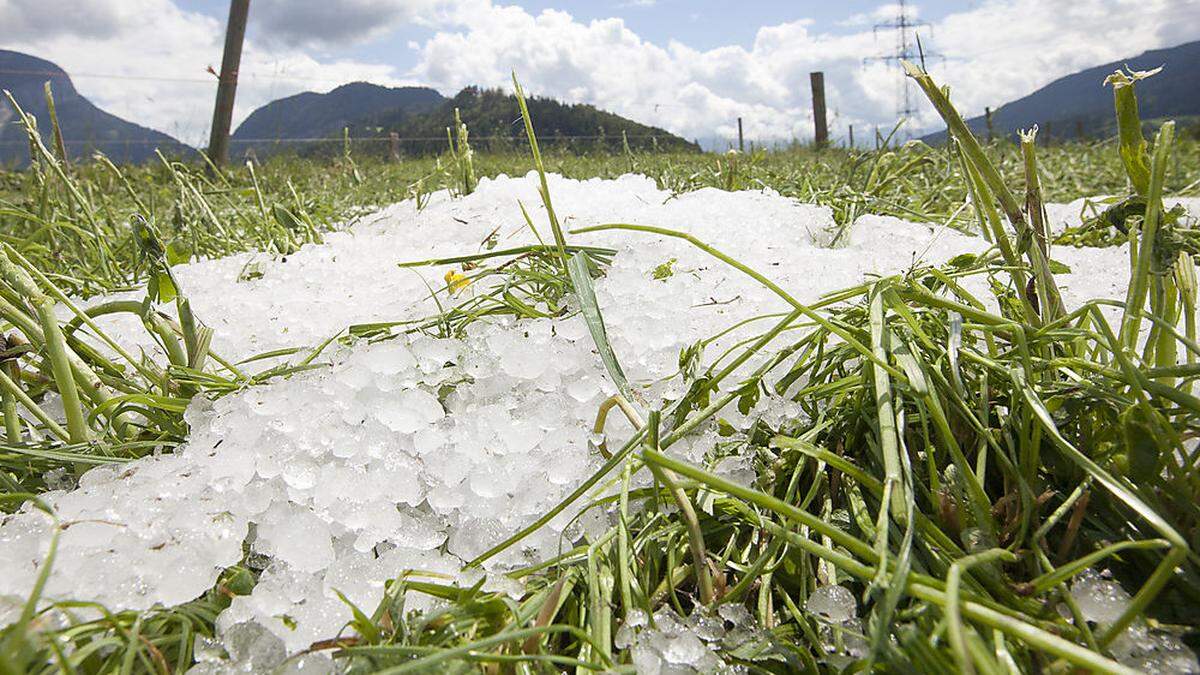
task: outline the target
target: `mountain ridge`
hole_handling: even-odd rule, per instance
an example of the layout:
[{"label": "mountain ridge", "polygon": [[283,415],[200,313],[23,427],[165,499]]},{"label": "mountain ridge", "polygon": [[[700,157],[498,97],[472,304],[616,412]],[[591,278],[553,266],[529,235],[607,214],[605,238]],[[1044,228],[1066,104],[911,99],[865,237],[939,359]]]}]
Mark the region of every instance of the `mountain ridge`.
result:
[{"label": "mountain ridge", "polygon": [[[156,147],[172,153],[189,147],[168,135],[123,119],[98,107],[76,90],[68,74],[54,62],[20,52],[0,49],[0,89],[8,89],[22,109],[36,118],[43,140],[50,146],[51,125],[43,88],[45,82],[51,81],[56,112],[65,139],[68,156],[72,159],[86,158],[96,151],[102,152],[115,162],[142,162],[153,158]],[[23,167],[29,164],[29,148],[26,132],[6,98],[0,101],[0,163]]]},{"label": "mountain ridge", "polygon": [[[393,131],[399,134],[402,149],[407,152],[420,153],[445,148],[448,141],[441,141],[446,135],[446,129],[454,126],[456,109],[468,128],[470,141],[475,148],[495,147],[502,148],[523,147],[527,141],[518,103],[514,95],[501,90],[469,86],[430,112],[420,115],[365,118],[360,122],[362,131],[385,135]],[[632,148],[650,148],[699,151],[698,145],[663,129],[643,124],[585,103],[565,103],[549,97],[531,96],[525,101],[540,145],[584,151],[594,149],[621,150],[626,142]]]},{"label": "mountain ridge", "polygon": [[386,87],[365,82],[351,82],[337,87],[325,93],[305,92],[274,100],[255,109],[237,128],[231,136],[232,148],[241,154],[251,147],[258,153],[284,149],[294,140],[332,137],[361,118],[392,111],[406,111],[412,113],[428,111],[447,99],[430,87]]},{"label": "mountain ridge", "polygon": [[[366,83],[351,83],[322,94],[306,92],[273,101],[253,111],[232,136],[234,153],[243,154],[252,149],[256,156],[288,151],[308,155],[341,151],[337,142],[345,128],[354,139],[368,139],[360,145],[364,151],[383,155],[390,150],[390,134],[397,133],[401,153],[418,155],[439,152],[447,148],[446,130],[453,125],[456,108],[469,129],[471,142],[476,149],[521,147],[524,142],[524,129],[515,97],[500,90],[468,86],[449,99],[431,89],[416,87],[392,89]],[[602,146],[620,151],[627,136],[632,147],[649,147],[657,143],[664,148],[698,150],[697,145],[659,128],[644,125],[587,104],[568,104],[550,98],[532,97],[527,101],[541,144],[585,150]],[[385,92],[408,90],[408,99],[396,106]],[[374,96],[373,105],[355,105],[366,96]],[[255,142],[252,138],[278,138],[282,141]],[[274,120],[274,128],[266,120]]]},{"label": "mountain ridge", "polygon": [[[1148,70],[1163,66],[1162,72],[1138,82],[1137,87],[1140,114],[1143,121],[1200,116],[1200,40],[1167,48],[1147,51],[1137,56],[1084,69],[1057,79],[1027,95],[1004,104],[992,111],[993,134],[999,137],[1013,137],[1018,130],[1039,125],[1039,136],[1059,140],[1081,136],[1096,138],[1115,134],[1115,120],[1111,87],[1103,84],[1105,78],[1117,69]],[[965,120],[974,134],[985,137],[988,133],[986,114]],[[927,143],[944,143],[945,129],[922,137]]]}]

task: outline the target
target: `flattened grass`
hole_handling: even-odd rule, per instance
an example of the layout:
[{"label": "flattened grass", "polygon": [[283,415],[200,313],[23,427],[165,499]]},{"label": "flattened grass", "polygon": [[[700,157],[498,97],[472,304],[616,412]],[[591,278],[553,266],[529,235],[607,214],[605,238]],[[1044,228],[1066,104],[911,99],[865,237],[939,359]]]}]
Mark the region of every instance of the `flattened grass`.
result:
[{"label": "flattened grass", "polygon": [[[349,335],[377,339],[412,330],[453,337],[472,322],[495,316],[564,316],[579,301],[634,431],[559,506],[473,562],[479,565],[573,505],[608,511],[613,525],[549,561],[509,572],[527,586],[518,600],[397,570],[377,608],[356,608],[345,630],[313,645],[355,671],[416,672],[432,668],[490,672],[631,671],[629,652],[615,645],[615,632],[628,615],[669,607],[684,615],[738,602],[750,610],[761,630],[751,642],[725,646],[721,658],[757,672],[832,671],[820,620],[802,608],[819,585],[842,583],[859,597],[868,647],[859,667],[926,672],[1026,670],[1128,672],[1106,649],[1128,625],[1148,619],[1193,633],[1200,625],[1196,539],[1200,532],[1200,483],[1194,439],[1200,435],[1193,246],[1179,220],[1162,209],[1162,195],[1196,194],[1200,160],[1195,140],[1175,141],[1166,125],[1152,146],[1138,143],[1126,118],[1120,141],[1045,147],[977,143],[962,134],[944,150],[912,144],[869,152],[803,149],[746,155],[542,155],[526,114],[535,168],[575,177],[613,177],[634,168],[670,191],[771,187],[786,195],[830,206],[843,229],[865,212],[950,224],[994,242],[984,254],[865,283],[806,306],[760,271],[689,235],[646,224],[614,224],[566,232],[552,219],[553,243],[413,264],[466,263],[480,293],[456,303],[450,288],[432,291],[439,309],[425,320],[351,327]],[[6,340],[0,355],[6,440],[0,444],[0,500],[8,510],[46,488],[43,477],[52,468],[78,473],[97,463],[125,461],[186,439],[181,413],[191,394],[223,395],[288,370],[247,373],[209,352],[202,317],[192,317],[169,269],[180,261],[256,248],[284,255],[373,207],[411,197],[419,209],[435,188],[470,193],[478,176],[526,172],[528,156],[471,153],[464,128],[451,140],[452,158],[386,163],[346,155],[333,164],[283,158],[209,177],[199,168],[165,160],[137,169],[100,162],[67,167],[43,144],[31,172],[0,175],[0,237],[5,255],[0,300]],[[749,317],[730,328],[737,346],[706,363],[701,346],[681,355],[682,398],[640,411],[589,288],[615,252],[586,245],[589,232],[604,229],[672,236],[751,276],[793,306],[787,316]],[[216,615],[234,595],[251,592],[257,572],[238,565],[202,598],[176,608],[79,617],[80,603],[41,603],[34,588],[19,622],[0,631],[0,664],[15,671],[168,672],[190,665],[196,635],[211,635]],[[1132,184],[1136,199],[1107,214],[1105,229],[1072,234],[1104,243],[1134,242],[1133,283],[1127,298],[1064,308],[1056,297],[1040,203],[1103,193],[1124,195]],[[60,325],[44,307],[148,281],[151,300],[178,303],[178,324],[137,303],[91,310],[136,312],[169,355],[167,367],[121,352],[109,359],[97,347],[108,342],[82,310]],[[1135,597],[1112,626],[1088,626],[1068,591],[1071,579],[1088,567],[1107,567]],[[753,417],[765,394],[792,398],[805,413],[774,426],[760,419],[739,430],[720,419],[726,406],[737,405]],[[723,439],[700,466],[671,457],[669,447],[700,428],[717,428]],[[752,460],[759,476],[749,487],[714,472],[718,457],[734,451]],[[39,398],[75,390],[65,428],[40,408]],[[404,608],[408,590],[441,598],[441,607],[418,615]],[[969,275],[991,279],[992,297],[971,297],[958,282]],[[953,108],[931,81],[921,82],[955,132]],[[316,350],[297,348],[298,370],[315,366]],[[1121,325],[1110,326],[1100,308],[1120,307]],[[34,422],[12,419],[17,405],[34,412]],[[631,478],[644,469],[655,479],[641,488]]]}]

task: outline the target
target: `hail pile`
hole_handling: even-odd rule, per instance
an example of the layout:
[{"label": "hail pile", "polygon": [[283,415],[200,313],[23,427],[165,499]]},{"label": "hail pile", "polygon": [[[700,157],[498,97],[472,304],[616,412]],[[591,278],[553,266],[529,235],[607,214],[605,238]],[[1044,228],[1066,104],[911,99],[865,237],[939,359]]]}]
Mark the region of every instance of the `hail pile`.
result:
[{"label": "hail pile", "polygon": [[[293,653],[338,633],[351,614],[338,592],[361,607],[373,608],[387,580],[409,571],[414,578],[458,578],[466,584],[487,573],[491,587],[518,589],[502,572],[551,557],[607,524],[600,515],[571,523],[578,510],[569,510],[532,536],[472,573],[462,565],[545,513],[601,464],[589,434],[599,406],[613,391],[582,316],[556,319],[477,321],[460,340],[421,334],[334,344],[321,358],[331,365],[213,400],[197,398],[189,408],[190,439],[174,453],[90,470],[75,488],[44,495],[64,524],[46,596],[95,601],[115,610],[181,604],[211,589],[221,570],[242,560],[247,545],[250,563],[264,570],[252,594],[237,598],[218,621],[233,651],[266,641],[272,653]],[[316,345],[353,324],[417,319],[437,312],[429,291],[444,286],[445,267],[402,269],[396,263],[480,251],[488,239],[501,249],[536,242],[518,206],[525,204],[546,241],[551,239],[532,176],[482,181],[476,193],[458,200],[439,193],[423,211],[406,201],[282,260],[252,253],[182,266],[177,273],[198,317],[216,330],[215,348],[234,360],[280,348]],[[802,301],[885,274],[987,248],[984,241],[942,227],[867,216],[854,223],[839,247],[826,246],[836,228],[829,211],[766,192],[667,194],[643,176],[578,182],[551,176],[550,191],[567,228],[610,222],[642,223],[684,230],[758,269]],[[613,347],[628,377],[652,400],[674,394],[680,349],[751,317],[782,311],[784,303],[752,280],[675,238],[612,231],[571,237],[572,243],[613,247],[618,254],[595,288]],[[50,545],[52,521],[30,508],[0,523],[0,595],[28,595]],[[1126,285],[1127,251],[1088,249],[1055,253],[1074,270],[1060,279],[1069,305],[1094,297],[1122,297]],[[703,427],[670,452],[701,463],[716,431]],[[110,317],[103,324],[131,348],[141,347],[141,328]],[[766,326],[754,322],[709,345],[710,356]],[[649,660],[669,643],[648,636],[625,638]],[[754,415],[791,415],[787,400],[763,400]],[[753,478],[736,458],[716,468],[737,480]],[[629,430],[614,414],[607,431],[617,441]],[[702,667],[706,640],[691,641],[695,667]],[[722,415],[734,426],[748,423],[735,409]],[[469,286],[445,303],[481,291]],[[428,601],[410,593],[410,608]]]}]

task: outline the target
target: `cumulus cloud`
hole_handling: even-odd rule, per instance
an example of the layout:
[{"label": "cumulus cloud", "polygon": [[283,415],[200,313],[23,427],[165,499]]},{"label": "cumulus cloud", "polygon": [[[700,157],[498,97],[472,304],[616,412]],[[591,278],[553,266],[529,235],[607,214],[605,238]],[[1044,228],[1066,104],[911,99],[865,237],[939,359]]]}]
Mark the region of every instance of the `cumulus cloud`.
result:
[{"label": "cumulus cloud", "polygon": [[[580,22],[564,11],[545,10],[536,16],[518,7],[493,5],[474,13],[464,25],[439,32],[424,43],[414,75],[446,90],[469,84],[506,86],[511,68],[516,70],[529,90],[598,105],[688,136],[734,135],[737,117],[743,117],[748,136],[766,139],[812,136],[808,72],[818,69],[826,73],[827,98],[835,132],[844,135],[847,125],[890,125],[895,119],[897,94],[904,85],[897,65],[863,60],[891,49],[891,36],[865,29],[845,34],[819,33],[805,20],[760,28],[752,45],[698,50],[676,42],[660,45],[645,41],[617,18]],[[1028,93],[1054,79],[1086,67],[1177,43],[1200,33],[1200,14],[1193,0],[991,0],[978,7],[948,15],[922,32],[948,58],[929,64],[938,80],[953,85],[954,97],[964,112],[975,113]],[[938,120],[929,106],[922,106],[913,128],[934,128]],[[862,18],[868,21],[889,16],[896,8],[886,4]]]},{"label": "cumulus cloud", "polygon": [[903,8],[898,3],[881,5],[868,12],[856,13],[838,23],[842,26],[855,27],[871,27],[876,24],[892,22],[898,17],[903,9],[904,13],[910,20],[919,19],[920,7],[916,5],[908,5]]},{"label": "cumulus cloud", "polygon": [[[206,143],[217,80],[205,70],[210,66],[219,70],[224,38],[224,21],[181,9],[170,0],[85,0],[77,3],[92,15],[115,17],[110,28],[42,33],[25,26],[18,31],[6,31],[3,47],[52,60],[72,75],[76,88],[99,106],[120,117],[166,132],[190,144]],[[343,59],[318,59],[300,49],[265,45],[249,38],[244,47],[234,120],[235,125],[259,105],[306,90],[327,90],[347,81],[366,80],[383,84],[409,83],[389,65]],[[35,8],[45,8],[48,0],[0,0],[1,11],[28,14]]]},{"label": "cumulus cloud", "polygon": [[108,0],[43,0],[36,2],[24,0],[6,0],[0,3],[0,24],[3,28],[6,40],[21,35],[51,38],[63,35],[102,38],[108,37],[119,31],[123,23],[136,18],[141,10],[145,9],[147,2],[140,0],[131,0],[127,2],[112,2]]},{"label": "cumulus cloud", "polygon": [[[598,106],[691,138],[734,137],[739,116],[750,139],[811,138],[809,71],[825,71],[832,133],[843,137],[849,124],[858,125],[860,139],[871,126],[891,127],[902,81],[896,64],[863,61],[892,49],[892,36],[865,25],[836,33],[823,32],[805,18],[759,29],[753,43],[700,50],[678,41],[658,43],[644,39],[618,18],[582,21],[562,10],[536,12],[490,0],[254,0],[251,32],[244,53],[235,124],[254,108],[270,100],[306,90],[324,91],[346,81],[367,80],[382,84],[426,83],[449,95],[466,85],[508,87],[514,69],[528,91]],[[203,74],[207,65],[219,66],[223,21],[182,9],[169,0],[0,0],[0,25],[5,25],[5,47],[52,59],[72,73],[101,72],[132,76],[170,74],[190,81],[76,78],[76,86],[86,95],[116,114],[198,143],[207,133],[215,81]],[[1200,34],[1200,11],[1193,0],[985,0],[974,7],[946,15],[921,32],[926,45],[947,57],[929,64],[937,80],[952,86],[954,100],[967,115],[1012,100],[1076,70],[1189,40]],[[401,21],[423,25],[428,35],[398,48],[397,59],[417,59],[411,69],[336,57],[338,47],[389,34]],[[935,112],[922,105],[913,130],[939,127]],[[888,4],[860,18],[869,23],[894,11]],[[47,29],[41,15],[62,19]]]},{"label": "cumulus cloud", "polygon": [[480,4],[472,0],[341,0],[337,2],[326,0],[256,0],[252,9],[253,20],[259,29],[259,35],[264,42],[289,46],[332,47],[365,43],[384,35],[406,22],[427,26],[435,26],[448,22],[458,21],[471,6]]}]

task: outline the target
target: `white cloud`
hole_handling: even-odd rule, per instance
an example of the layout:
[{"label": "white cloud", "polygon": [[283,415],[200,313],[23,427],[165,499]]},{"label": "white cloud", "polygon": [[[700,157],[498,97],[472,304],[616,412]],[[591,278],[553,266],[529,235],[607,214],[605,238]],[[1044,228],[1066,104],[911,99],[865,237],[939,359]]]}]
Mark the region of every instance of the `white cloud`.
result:
[{"label": "white cloud", "polygon": [[[855,27],[872,27],[877,24],[893,23],[901,13],[902,7],[897,3],[880,5],[871,11],[858,13],[838,22],[840,26]],[[910,20],[918,19],[920,10],[919,6],[910,4],[903,8],[905,16]]]},{"label": "white cloud", "polygon": [[[848,124],[859,126],[860,139],[871,126],[891,126],[900,80],[896,66],[862,61],[892,48],[892,35],[863,28],[840,34],[821,33],[806,19],[760,28],[752,44],[699,50],[677,41],[659,44],[645,40],[618,18],[581,22],[565,11],[547,10],[537,14],[488,0],[350,0],[343,2],[256,0],[252,8],[252,36],[245,49],[235,122],[266,101],[306,90],[324,90],[358,78],[384,84],[424,82],[450,95],[467,84],[507,87],[515,69],[528,91],[594,105],[691,137],[734,136],[739,115],[750,139],[811,137],[809,71],[824,70],[833,133],[843,135]],[[215,80],[203,72],[207,66],[219,67],[223,20],[183,10],[169,0],[0,0],[0,25],[5,25],[5,47],[51,59],[72,73],[112,73],[129,76],[172,75],[200,82],[75,77],[80,92],[114,113],[194,142],[203,142],[209,125]],[[921,33],[926,45],[948,56],[929,65],[938,81],[952,86],[954,100],[967,115],[1016,98],[1075,70],[1186,41],[1200,34],[1200,9],[1193,0],[985,0],[976,7],[946,16]],[[427,39],[397,44],[397,58],[417,58],[417,65],[406,72],[386,64],[333,58],[339,46],[392,32],[399,21],[417,22],[431,32]],[[937,127],[936,115],[924,105],[916,126]],[[886,4],[860,19],[870,23],[894,10]]]},{"label": "white cloud", "polygon": [[[183,141],[195,144],[206,144],[217,80],[205,71],[207,67],[220,68],[225,21],[181,9],[169,0],[88,0],[82,4],[91,16],[115,17],[110,30],[42,33],[27,24],[7,35],[3,47],[52,60],[67,71],[79,91],[102,108],[125,119],[169,133]],[[274,99],[307,90],[325,90],[352,80],[367,80],[383,84],[408,83],[391,66],[346,60],[319,60],[299,49],[263,45],[248,39],[243,52],[234,126],[257,107]],[[3,11],[20,16],[33,14],[28,8],[45,8],[46,0],[0,0]]]},{"label": "white cloud", "polygon": [[308,47],[332,47],[366,43],[388,33],[404,22],[435,26],[461,19],[460,13],[472,6],[482,4],[468,0],[340,0],[334,3],[327,0],[255,0],[252,10],[252,20],[258,28],[260,39],[269,44]]},{"label": "white cloud", "polygon": [[6,38],[15,35],[26,35],[47,38],[65,34],[88,37],[107,37],[119,31],[122,24],[137,18],[137,12],[145,5],[135,0],[119,3],[102,0],[44,0],[40,2],[4,1],[0,6],[0,26],[4,27]]},{"label": "white cloud", "polygon": [[[664,46],[644,41],[619,19],[579,22],[564,12],[547,10],[535,16],[517,7],[492,5],[467,17],[462,26],[437,33],[423,44],[420,63],[412,74],[445,90],[465,85],[507,86],[510,68],[516,70],[527,90],[591,103],[688,136],[734,135],[738,116],[744,117],[747,136],[762,138],[811,137],[809,71],[822,70],[826,75],[827,98],[835,134],[844,134],[847,124],[889,126],[895,119],[896,96],[901,86],[898,65],[862,61],[892,48],[892,35],[865,29],[847,34],[816,33],[805,19],[760,29],[751,47],[731,46],[702,51],[674,41]],[[989,0],[979,7],[951,14],[922,32],[922,37],[950,58],[929,64],[938,81],[952,85],[955,100],[968,115],[1016,98],[1075,70],[1180,42],[1200,33],[1200,8],[1191,0]],[[915,126],[936,127],[938,118],[923,104]],[[891,16],[896,7],[887,4],[863,18],[870,21]]]}]

